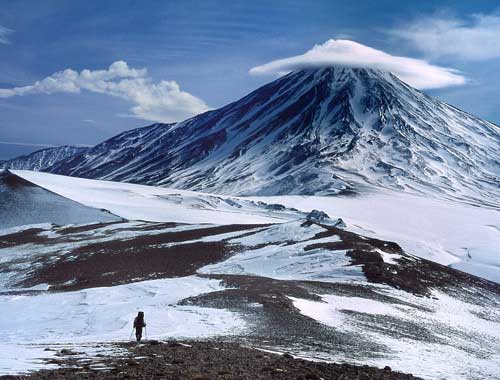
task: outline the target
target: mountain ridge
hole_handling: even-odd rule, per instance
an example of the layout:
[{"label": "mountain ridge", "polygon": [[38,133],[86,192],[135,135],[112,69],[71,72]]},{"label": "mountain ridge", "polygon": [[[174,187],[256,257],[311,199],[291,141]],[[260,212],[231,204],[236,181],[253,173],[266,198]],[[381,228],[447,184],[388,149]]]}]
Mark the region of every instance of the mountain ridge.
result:
[{"label": "mountain ridge", "polygon": [[12,159],[4,160],[0,161],[0,169],[25,170],[29,170],[42,171],[57,163],[57,162],[81,153],[90,148],[70,145],[64,145],[62,146],[52,147],[38,150],[29,154],[16,157]]}]

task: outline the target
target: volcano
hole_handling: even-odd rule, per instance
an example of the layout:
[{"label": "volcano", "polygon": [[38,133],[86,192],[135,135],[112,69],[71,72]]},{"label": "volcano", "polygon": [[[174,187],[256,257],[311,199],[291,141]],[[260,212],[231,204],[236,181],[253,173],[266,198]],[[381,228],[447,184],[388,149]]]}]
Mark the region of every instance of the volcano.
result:
[{"label": "volcano", "polygon": [[171,124],[156,124],[125,132],[81,153],[57,162],[46,170],[55,173],[88,178],[121,181],[235,195],[326,195],[357,193],[376,186],[495,207],[499,204],[500,128],[429,96],[409,86],[390,73],[371,69],[324,68],[293,72],[258,89],[243,98],[217,110],[209,111],[182,122]]}]

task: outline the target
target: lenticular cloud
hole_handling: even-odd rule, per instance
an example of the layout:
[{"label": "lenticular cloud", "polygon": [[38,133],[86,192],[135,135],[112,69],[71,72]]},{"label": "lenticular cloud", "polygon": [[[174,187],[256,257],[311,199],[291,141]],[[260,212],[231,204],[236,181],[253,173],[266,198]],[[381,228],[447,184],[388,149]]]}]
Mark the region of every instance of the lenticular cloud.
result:
[{"label": "lenticular cloud", "polygon": [[304,54],[277,60],[252,68],[249,74],[256,75],[262,75],[275,74],[282,75],[296,70],[329,66],[335,66],[359,68],[371,68],[391,72],[407,83],[417,88],[424,89],[429,89],[460,85],[466,83],[466,78],[454,69],[433,65],[424,60],[391,55],[382,51],[348,40],[332,40],[315,46]]}]

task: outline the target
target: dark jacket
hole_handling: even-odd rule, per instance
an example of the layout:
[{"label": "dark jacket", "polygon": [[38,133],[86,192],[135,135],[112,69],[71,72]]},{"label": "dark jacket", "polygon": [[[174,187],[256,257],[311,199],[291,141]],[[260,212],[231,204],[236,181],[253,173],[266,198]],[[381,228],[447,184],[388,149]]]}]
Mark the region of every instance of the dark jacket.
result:
[{"label": "dark jacket", "polygon": [[146,324],[143,319],[139,319],[137,316],[134,320],[134,328],[139,329],[143,329],[141,328],[146,327]]}]

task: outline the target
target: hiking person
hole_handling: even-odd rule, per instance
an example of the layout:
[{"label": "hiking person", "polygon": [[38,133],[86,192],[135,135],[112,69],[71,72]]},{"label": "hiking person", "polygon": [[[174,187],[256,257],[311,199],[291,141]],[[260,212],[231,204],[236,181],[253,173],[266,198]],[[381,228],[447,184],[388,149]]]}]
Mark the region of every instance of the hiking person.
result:
[{"label": "hiking person", "polygon": [[146,327],[146,324],[144,320],[144,312],[140,311],[139,311],[137,316],[135,317],[133,327],[135,329],[136,333],[136,338],[137,342],[140,342],[142,337],[142,329]]}]

